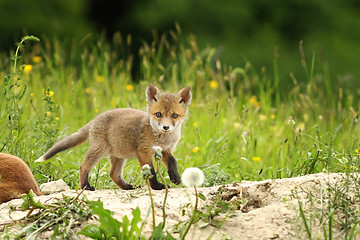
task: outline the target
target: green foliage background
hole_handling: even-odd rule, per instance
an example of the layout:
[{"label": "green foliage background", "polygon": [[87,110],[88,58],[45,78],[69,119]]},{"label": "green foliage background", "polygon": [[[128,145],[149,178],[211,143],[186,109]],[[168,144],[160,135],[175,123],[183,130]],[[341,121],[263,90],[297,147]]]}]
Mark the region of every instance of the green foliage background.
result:
[{"label": "green foliage background", "polygon": [[[357,59],[359,55],[359,4],[355,1],[334,2],[320,1],[265,2],[257,1],[137,1],[129,5],[122,17],[114,18],[108,32],[99,33],[102,26],[89,15],[93,2],[79,1],[20,1],[0,1],[1,28],[2,32],[0,60],[0,150],[22,157],[30,165],[39,183],[62,178],[72,187],[77,188],[78,170],[87,149],[86,145],[60,154],[45,164],[34,164],[34,160],[42,155],[53,143],[77,130],[103,111],[118,107],[130,107],[146,109],[144,92],[148,83],[153,82],[166,91],[176,92],[185,85],[191,86],[194,97],[189,116],[184,126],[182,139],[175,153],[181,173],[186,167],[199,166],[207,173],[207,186],[245,179],[255,180],[276,177],[288,177],[323,171],[356,171],[358,167],[358,143],[359,73]],[[97,188],[115,187],[108,175],[108,163],[104,160],[92,173],[92,180]],[[18,42],[23,33],[36,34],[41,40],[39,44],[27,43],[21,49],[17,67],[13,67],[14,42]],[[140,183],[139,167],[136,161],[129,161],[124,175],[131,183]],[[113,1],[105,1],[103,5],[113,7]],[[108,14],[99,10],[98,15]],[[300,39],[304,43],[299,47]]]},{"label": "green foliage background", "polygon": [[[207,186],[235,181],[290,177],[323,171],[328,172],[357,172],[359,165],[359,129],[358,124],[359,92],[351,88],[343,88],[340,80],[333,85],[329,80],[328,64],[316,69],[316,59],[302,54],[302,70],[307,78],[301,82],[291,73],[292,81],[286,93],[282,90],[278,75],[268,74],[265,68],[257,69],[249,61],[241,66],[227,65],[218,60],[213,62],[216,48],[199,48],[194,37],[182,37],[180,26],[176,25],[171,32],[160,36],[156,35],[151,43],[144,43],[139,52],[141,78],[137,84],[132,79],[130,71],[133,61],[133,55],[129,54],[132,42],[130,37],[123,37],[118,33],[113,36],[113,40],[110,44],[101,37],[90,37],[83,41],[73,43],[71,48],[65,47],[58,41],[43,40],[39,43],[20,45],[22,57],[17,60],[17,67],[12,61],[4,60],[0,70],[1,81],[0,110],[0,151],[11,153],[24,159],[31,168],[40,183],[62,178],[73,188],[78,188],[78,171],[87,149],[86,144],[59,154],[44,164],[33,163],[56,141],[76,131],[100,113],[113,108],[128,107],[146,110],[145,89],[150,81],[166,91],[175,92],[187,85],[192,88],[193,98],[189,116],[184,125],[182,138],[175,152],[181,174],[185,168],[197,166],[205,170]],[[98,188],[116,188],[108,175],[109,163],[103,160],[91,173],[91,182]],[[124,176],[129,182],[141,184],[139,163],[130,160],[126,167]],[[285,72],[274,59],[274,73]]]},{"label": "green foliage background", "polygon": [[125,36],[130,33],[133,37],[132,52],[137,52],[143,41],[150,42],[153,37],[152,31],[166,32],[173,27],[174,22],[178,22],[182,27],[184,36],[195,34],[200,49],[209,44],[217,49],[214,58],[219,59],[224,63],[237,66],[245,64],[249,59],[257,69],[264,66],[271,72],[274,58],[278,58],[278,63],[284,71],[280,71],[279,76],[282,83],[286,86],[290,81],[289,72],[293,72],[301,82],[304,76],[300,68],[298,49],[299,42],[303,39],[306,54],[310,56],[314,50],[318,63],[328,62],[331,66],[330,73],[332,82],[337,82],[339,78],[344,85],[358,86],[357,80],[360,76],[358,65],[360,30],[360,6],[357,0],[335,1],[328,1],[324,0],[316,1],[307,0],[303,1],[283,1],[279,0],[269,1],[256,0],[238,1],[215,1],[193,0],[118,1],[106,0],[101,2],[80,0],[75,2],[68,0],[56,0],[52,1],[40,0],[36,1],[26,0],[12,1],[0,0],[1,31],[0,48],[7,51],[8,47],[25,34],[33,34],[42,38],[47,37],[56,37],[69,48],[73,39],[81,39],[89,33],[97,35],[100,31],[105,30],[110,41],[114,32],[119,31]]}]

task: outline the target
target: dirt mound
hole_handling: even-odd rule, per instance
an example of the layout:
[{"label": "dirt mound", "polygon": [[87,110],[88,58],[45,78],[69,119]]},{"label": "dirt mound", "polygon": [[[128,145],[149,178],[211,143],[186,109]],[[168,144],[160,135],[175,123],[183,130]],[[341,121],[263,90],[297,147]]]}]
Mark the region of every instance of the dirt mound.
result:
[{"label": "dirt mound", "polygon": [[[222,223],[220,228],[207,223],[201,220],[192,227],[186,239],[207,239],[211,234],[213,239],[223,239],[227,238],[238,239],[292,239],[297,236],[305,236],[305,230],[298,227],[303,223],[299,217],[298,204],[298,199],[303,200],[307,197],[306,192],[298,190],[305,189],[316,192],[324,188],[330,183],[338,181],[343,175],[339,174],[325,174],[321,173],[306,176],[287,179],[268,180],[257,182],[244,181],[227,185],[207,188],[199,188],[198,192],[205,196],[206,200],[199,200],[199,209],[203,210],[218,200],[239,203],[237,209],[229,216],[222,212],[215,217]],[[105,190],[87,191],[83,193],[90,200],[101,200],[106,208],[114,212],[114,217],[121,220],[125,213],[131,219],[131,211],[138,207],[141,211],[141,218],[145,219],[150,206],[150,200],[146,188],[130,191],[116,190]],[[179,221],[186,222],[189,218],[189,213],[195,200],[193,189],[187,188],[170,188],[166,205],[167,223],[166,228],[171,232]],[[20,206],[23,200],[15,200],[0,205],[0,223],[10,222],[24,217],[27,213],[15,212],[9,216],[10,205]],[[154,201],[157,223],[162,222],[162,206],[164,194],[164,190],[160,191],[152,191]],[[78,192],[71,190],[38,197],[41,202],[48,202],[52,199],[61,198],[63,194],[70,196],[76,196]],[[151,233],[151,217],[148,217],[146,226],[143,233],[148,237]],[[317,226],[311,226],[315,231]],[[323,230],[319,226],[319,231]]]}]

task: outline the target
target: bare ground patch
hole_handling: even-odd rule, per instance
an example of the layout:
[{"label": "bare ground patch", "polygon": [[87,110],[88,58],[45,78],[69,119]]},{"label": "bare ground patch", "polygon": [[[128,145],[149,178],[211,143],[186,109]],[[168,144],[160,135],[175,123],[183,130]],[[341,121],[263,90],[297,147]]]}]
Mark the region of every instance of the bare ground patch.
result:
[{"label": "bare ground patch", "polygon": [[[304,204],[304,209],[309,209],[313,206],[308,203],[309,192],[316,194],[327,188],[329,184],[338,182],[345,175],[341,174],[328,174],[320,173],[296,178],[268,180],[256,182],[244,181],[227,185],[207,188],[200,188],[199,192],[205,196],[206,200],[199,200],[199,210],[204,209],[206,205],[210,205],[217,195],[224,201],[243,202],[229,217],[225,212],[216,217],[221,221],[226,215],[226,219],[219,228],[209,224],[204,225],[201,220],[192,226],[186,239],[206,239],[210,236],[214,239],[283,239],[306,238],[306,233],[299,216],[298,205],[300,199]],[[151,204],[146,188],[131,191],[115,190],[106,190],[86,191],[82,194],[90,200],[101,200],[106,208],[114,212],[114,217],[120,221],[125,214],[131,219],[131,211],[138,207],[141,211],[141,216],[144,220]],[[166,207],[167,222],[166,229],[172,233],[179,221],[185,222],[189,220],[188,212],[195,199],[192,188],[171,188],[169,192]],[[17,211],[9,215],[10,206],[20,206],[23,200],[15,200],[0,205],[0,223],[9,223],[24,217],[26,213]],[[153,191],[156,219],[157,224],[162,221],[162,208],[164,190],[160,191]],[[64,195],[76,196],[77,192],[73,190],[69,190],[38,197],[41,202],[49,202]],[[143,232],[145,236],[149,237],[152,231],[150,215]],[[315,233],[323,231],[319,222],[317,227],[315,221],[312,229]],[[334,231],[341,234],[340,227]],[[50,234],[44,233],[43,238]],[[97,222],[94,218],[91,223]],[[82,224],[83,227],[90,222]]]}]

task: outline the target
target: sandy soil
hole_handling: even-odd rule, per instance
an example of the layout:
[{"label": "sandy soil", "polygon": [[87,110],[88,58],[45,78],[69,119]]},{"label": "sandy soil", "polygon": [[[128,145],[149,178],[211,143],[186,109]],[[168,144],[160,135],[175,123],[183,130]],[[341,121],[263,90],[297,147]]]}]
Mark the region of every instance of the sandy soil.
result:
[{"label": "sandy soil", "polygon": [[[327,174],[322,173],[287,179],[268,180],[257,182],[244,181],[227,185],[223,187],[199,188],[199,192],[206,196],[206,201],[199,200],[199,209],[210,204],[220,190],[222,199],[228,201],[241,201],[246,200],[247,204],[242,204],[241,209],[236,210],[232,216],[227,218],[219,229],[211,225],[204,226],[204,222],[200,221],[192,227],[186,239],[207,239],[212,233],[212,239],[288,239],[307,238],[298,212],[298,199],[305,199],[307,193],[301,192],[294,198],[294,193],[302,189],[309,191],[318,192],[322,189],[326,188],[327,184],[338,181],[342,176],[341,174]],[[114,212],[116,218],[120,220],[124,214],[131,218],[131,211],[138,206],[141,210],[142,219],[144,219],[151,203],[146,188],[133,191],[113,190],[97,190],[93,192],[87,191],[83,193],[91,200],[100,200],[104,203],[104,207]],[[175,224],[181,221],[186,221],[190,218],[188,214],[182,215],[183,209],[187,213],[192,212],[189,203],[194,204],[194,189],[180,188],[172,188],[169,192],[166,204],[167,224],[166,228],[171,232]],[[156,223],[162,222],[162,206],[164,190],[160,191],[152,191],[156,210]],[[20,206],[22,200],[14,200],[0,205],[0,223],[11,222],[9,215],[9,205],[15,205]],[[61,198],[63,194],[75,196],[77,191],[67,190],[62,192],[45,195],[38,197],[42,202],[54,198]],[[143,233],[149,237],[151,228],[151,217],[150,215]],[[11,215],[13,220],[22,218],[26,213],[16,212]],[[312,226],[314,232],[323,230],[318,226]],[[222,220],[226,214],[222,214],[217,220]]]}]

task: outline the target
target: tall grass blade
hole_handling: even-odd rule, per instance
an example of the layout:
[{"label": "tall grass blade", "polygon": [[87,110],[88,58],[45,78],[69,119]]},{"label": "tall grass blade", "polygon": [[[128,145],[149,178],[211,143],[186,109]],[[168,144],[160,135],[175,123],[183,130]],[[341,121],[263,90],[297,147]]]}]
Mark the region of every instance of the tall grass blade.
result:
[{"label": "tall grass blade", "polygon": [[333,238],[333,229],[334,215],[333,217],[334,213],[334,209],[331,209],[329,215],[329,238],[327,239],[332,240]]},{"label": "tall grass blade", "polygon": [[311,230],[307,222],[307,220],[304,213],[302,206],[302,202],[300,201],[298,201],[299,209],[301,218],[302,218],[304,224],[308,237],[309,240],[313,239],[312,238]]}]

